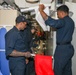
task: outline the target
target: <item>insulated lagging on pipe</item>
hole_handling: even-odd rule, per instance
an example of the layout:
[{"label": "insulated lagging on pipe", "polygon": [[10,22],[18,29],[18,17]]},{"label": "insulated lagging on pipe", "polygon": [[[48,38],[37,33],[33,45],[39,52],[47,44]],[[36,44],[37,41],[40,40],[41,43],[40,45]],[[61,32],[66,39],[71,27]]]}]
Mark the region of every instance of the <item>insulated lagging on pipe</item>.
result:
[{"label": "insulated lagging on pipe", "polygon": [[2,74],[3,75],[10,75],[9,67],[8,62],[7,58],[6,60],[5,51],[5,35],[7,31],[6,28],[1,28],[0,31],[0,68],[1,74],[0,75]]}]

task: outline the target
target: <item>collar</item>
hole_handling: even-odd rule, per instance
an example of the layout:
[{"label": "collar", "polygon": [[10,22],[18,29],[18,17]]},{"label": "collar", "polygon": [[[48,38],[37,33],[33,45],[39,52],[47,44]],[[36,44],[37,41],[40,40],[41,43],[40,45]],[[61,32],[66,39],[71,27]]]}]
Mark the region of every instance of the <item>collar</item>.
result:
[{"label": "collar", "polygon": [[65,18],[70,17],[68,15],[63,18]]},{"label": "collar", "polygon": [[15,25],[13,28],[13,29],[19,32],[19,31],[16,27]]}]

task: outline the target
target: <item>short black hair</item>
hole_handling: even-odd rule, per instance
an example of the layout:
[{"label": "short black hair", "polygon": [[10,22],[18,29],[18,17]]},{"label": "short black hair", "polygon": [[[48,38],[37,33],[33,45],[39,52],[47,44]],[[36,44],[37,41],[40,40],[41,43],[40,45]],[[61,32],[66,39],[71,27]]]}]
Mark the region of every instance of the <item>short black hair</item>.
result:
[{"label": "short black hair", "polygon": [[56,11],[64,11],[65,13],[69,13],[69,9],[66,5],[62,5],[56,9],[58,10]]}]

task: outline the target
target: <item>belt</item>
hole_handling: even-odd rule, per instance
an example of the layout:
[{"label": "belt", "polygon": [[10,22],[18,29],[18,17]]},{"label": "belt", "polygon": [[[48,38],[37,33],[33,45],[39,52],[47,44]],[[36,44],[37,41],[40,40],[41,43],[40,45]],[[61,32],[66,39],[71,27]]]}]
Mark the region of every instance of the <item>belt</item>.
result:
[{"label": "belt", "polygon": [[63,43],[57,43],[57,45],[67,45],[72,43],[70,42],[67,42]]}]

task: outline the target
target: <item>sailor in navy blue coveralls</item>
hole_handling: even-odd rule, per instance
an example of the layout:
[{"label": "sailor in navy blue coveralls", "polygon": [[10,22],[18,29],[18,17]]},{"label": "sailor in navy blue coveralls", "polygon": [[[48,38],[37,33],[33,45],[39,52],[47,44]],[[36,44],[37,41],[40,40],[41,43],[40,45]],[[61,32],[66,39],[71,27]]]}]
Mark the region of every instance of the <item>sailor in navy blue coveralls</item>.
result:
[{"label": "sailor in navy blue coveralls", "polygon": [[74,30],[74,23],[72,19],[68,16],[69,10],[69,8],[65,5],[63,5],[57,8],[57,14],[59,19],[57,20],[54,19],[46,15],[46,13],[42,11],[44,9],[44,5],[40,5],[40,9],[39,10],[42,16],[45,21],[46,25],[48,25],[52,27],[57,29],[56,38],[56,44],[57,44],[54,56],[54,71],[55,75],[72,75],[72,69],[71,71],[72,63],[72,57],[74,54],[74,49],[71,43],[72,39],[72,37]]},{"label": "sailor in navy blue coveralls", "polygon": [[5,47],[6,51],[6,56],[9,60],[9,66],[11,74],[12,75],[25,75],[25,70],[26,66],[25,57],[30,57],[31,56],[29,51],[28,53],[25,46],[25,43],[23,39],[20,34],[20,30],[24,30],[26,27],[26,20],[24,16],[18,16],[16,19],[16,26],[14,26],[11,30],[6,33],[5,38],[5,45],[6,49]]}]

